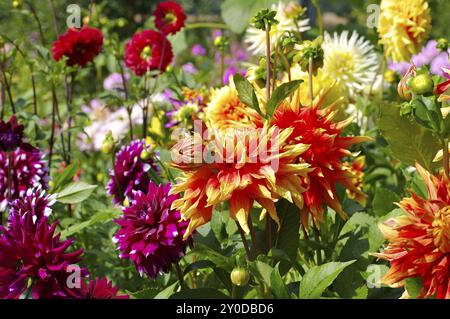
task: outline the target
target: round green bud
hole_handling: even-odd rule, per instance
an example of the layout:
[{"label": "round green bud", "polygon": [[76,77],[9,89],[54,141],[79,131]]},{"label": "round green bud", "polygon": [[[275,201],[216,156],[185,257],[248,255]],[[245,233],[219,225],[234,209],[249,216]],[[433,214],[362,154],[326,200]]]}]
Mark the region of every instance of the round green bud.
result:
[{"label": "round green bud", "polygon": [[250,276],[247,270],[243,268],[239,267],[238,268],[234,268],[230,276],[232,283],[237,286],[244,286],[248,284],[250,277]]},{"label": "round green bud", "polygon": [[427,74],[421,74],[416,76],[408,83],[411,87],[413,93],[421,95],[430,94],[433,92],[434,87],[434,83],[430,76]]},{"label": "round green bud", "polygon": [[437,48],[442,52],[443,52],[448,50],[449,46],[448,40],[444,38],[440,38],[439,40],[438,38],[437,44]]},{"label": "round green bud", "polygon": [[152,156],[152,152],[151,152],[148,150],[144,149],[141,153],[140,158],[144,161],[149,160]]},{"label": "round green bud", "polygon": [[110,154],[113,150],[115,146],[115,145],[114,141],[110,139],[106,139],[103,143],[101,147],[101,151],[105,154]]}]

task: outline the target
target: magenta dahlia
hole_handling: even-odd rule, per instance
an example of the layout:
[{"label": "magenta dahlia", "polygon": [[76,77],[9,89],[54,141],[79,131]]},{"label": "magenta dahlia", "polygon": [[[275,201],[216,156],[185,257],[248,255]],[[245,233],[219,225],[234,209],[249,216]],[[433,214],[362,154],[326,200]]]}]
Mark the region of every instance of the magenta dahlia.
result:
[{"label": "magenta dahlia", "polygon": [[136,140],[131,142],[129,146],[123,146],[116,155],[116,160],[113,168],[110,172],[110,180],[107,186],[108,195],[114,196],[112,201],[117,204],[121,204],[125,198],[133,198],[133,191],[139,191],[147,192],[149,183],[151,179],[149,174],[149,170],[154,170],[152,171],[159,175],[159,169],[153,160],[151,156],[144,160],[141,155],[146,148],[145,142],[140,140]]},{"label": "magenta dahlia", "polygon": [[[49,225],[46,216],[37,221],[35,229],[31,229],[26,226],[32,224],[33,214],[27,214],[22,218],[16,221],[17,225],[11,225],[9,230],[0,225],[0,298],[17,299],[30,287],[33,299],[67,298],[69,293],[67,281],[69,274],[67,267],[78,263],[81,259],[82,250],[67,252],[73,240],[60,241],[60,234],[55,234],[57,223]],[[79,274],[86,275],[86,271],[83,268]]]},{"label": "magenta dahlia", "polygon": [[125,294],[119,294],[119,288],[113,285],[112,281],[109,281],[105,278],[96,278],[98,279],[90,280],[88,284],[81,280],[81,287],[73,291],[72,297],[76,299],[127,299],[130,297]]},{"label": "magenta dahlia", "polygon": [[20,147],[29,151],[33,150],[32,146],[28,144],[23,142],[24,132],[24,126],[19,124],[14,114],[8,122],[0,121],[0,151],[6,152],[13,151]]},{"label": "magenta dahlia", "polygon": [[[48,170],[45,163],[42,159],[43,155],[36,149],[28,151],[21,148],[19,148],[11,152],[11,173],[10,175],[12,179],[11,184],[11,199],[14,200],[25,195],[26,191],[30,188],[41,186],[45,190],[48,186]],[[8,204],[9,192],[8,172],[9,166],[9,156],[7,152],[0,151],[0,211],[4,210]]]},{"label": "magenta dahlia", "polygon": [[171,268],[172,263],[178,262],[185,253],[187,246],[192,244],[192,238],[190,237],[186,240],[182,240],[189,222],[181,220],[181,215],[179,211],[171,209],[171,205],[179,197],[176,195],[169,195],[171,184],[158,186],[150,181],[147,192],[137,191],[134,192],[134,197],[129,207],[124,208],[122,217],[115,222],[121,227],[114,237],[119,246],[120,258],[128,258],[135,264],[137,269],[141,275],[146,274],[152,278],[156,278],[157,275],[162,272],[168,272]]}]

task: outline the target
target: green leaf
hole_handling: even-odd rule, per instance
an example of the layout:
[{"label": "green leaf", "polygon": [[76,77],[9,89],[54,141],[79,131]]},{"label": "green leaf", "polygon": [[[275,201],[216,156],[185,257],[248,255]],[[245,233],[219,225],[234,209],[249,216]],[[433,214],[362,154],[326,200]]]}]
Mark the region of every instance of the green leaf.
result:
[{"label": "green leaf", "polygon": [[53,180],[54,184],[52,191],[54,193],[56,193],[73,180],[73,178],[77,172],[79,167],[78,163],[73,163],[69,165],[68,165],[63,172],[63,173],[57,175],[57,177]]},{"label": "green leaf", "polygon": [[268,102],[267,109],[267,114],[268,116],[272,116],[274,112],[281,102],[285,99],[290,96],[296,91],[298,87],[303,81],[304,80],[296,80],[286,83],[284,83],[278,87],[276,88]]},{"label": "green leaf", "polygon": [[270,277],[270,288],[275,298],[284,299],[291,299],[288,289],[284,283],[279,270],[279,264],[277,264],[277,265],[272,271]]},{"label": "green leaf", "polygon": [[195,289],[190,289],[182,290],[170,296],[170,299],[228,299],[229,297],[220,291],[216,289],[212,288],[199,288]]},{"label": "green leaf", "polygon": [[272,272],[273,272],[273,268],[269,265],[261,261],[255,261],[255,265],[258,272],[264,281],[265,283],[270,284],[270,280]]},{"label": "green leaf", "polygon": [[57,200],[62,203],[67,204],[72,204],[79,203],[87,199],[92,193],[97,186],[98,185],[91,185],[84,182],[74,182],[65,187],[63,190],[61,190],[57,196]]},{"label": "green leaf", "polygon": [[374,197],[372,204],[374,213],[378,216],[383,216],[385,215],[395,208],[395,204],[394,203],[400,200],[400,198],[397,194],[393,192],[388,189],[380,187],[381,188],[376,188],[375,194]]},{"label": "green leaf", "polygon": [[408,118],[400,116],[398,107],[392,104],[382,104],[380,107],[380,115],[378,121],[379,128],[382,134],[389,144],[394,155],[405,164],[414,166],[416,161],[430,171],[438,165],[432,162],[436,153],[441,147],[437,139],[435,139],[430,131],[411,121]]},{"label": "green leaf", "polygon": [[127,292],[130,296],[136,299],[152,299],[158,294],[159,290],[155,288],[147,288],[136,292],[132,292],[128,291]]},{"label": "green leaf", "polygon": [[191,263],[185,268],[184,273],[185,274],[189,273],[191,271],[201,269],[209,268],[214,269],[216,265],[211,261],[207,260],[201,260]]},{"label": "green leaf", "polygon": [[156,295],[154,298],[155,299],[169,299],[169,297],[173,294],[176,289],[178,285],[178,281],[177,281],[171,285],[167,287]]},{"label": "green leaf", "polygon": [[355,260],[345,262],[332,262],[324,264],[319,266],[315,266],[308,270],[302,279],[300,286],[300,298],[305,299],[311,299],[320,298],[323,293],[327,287],[331,285],[338,275],[348,266],[352,264]]},{"label": "green leaf", "polygon": [[174,35],[169,35],[168,38],[171,43],[173,52],[174,55],[178,55],[181,54],[184,50],[188,48],[187,40],[186,39],[186,33],[184,29],[182,29]]},{"label": "green leaf", "polygon": [[259,103],[257,99],[256,94],[253,87],[249,81],[243,76],[241,74],[237,73],[238,74],[235,74],[233,78],[239,98],[241,102],[250,107],[254,109],[260,114],[261,114],[260,108],[259,107]]},{"label": "green leaf", "polygon": [[420,294],[422,287],[422,279],[421,277],[417,277],[415,278],[406,278],[405,281],[405,288],[409,295],[411,299],[417,299]]},{"label": "green leaf", "polygon": [[100,223],[105,223],[111,221],[115,218],[121,215],[121,211],[117,209],[108,209],[110,210],[105,210],[97,213],[92,216],[89,220],[81,222],[69,227],[61,232],[61,238],[67,238],[67,237],[80,232],[84,229]]}]

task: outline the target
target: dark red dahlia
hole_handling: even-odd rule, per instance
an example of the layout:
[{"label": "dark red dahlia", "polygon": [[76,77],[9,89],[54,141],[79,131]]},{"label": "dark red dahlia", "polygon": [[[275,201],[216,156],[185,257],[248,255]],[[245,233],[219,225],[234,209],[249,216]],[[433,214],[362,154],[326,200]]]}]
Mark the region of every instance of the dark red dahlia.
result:
[{"label": "dark red dahlia", "polygon": [[167,39],[165,35],[159,32],[151,30],[146,30],[135,34],[130,41],[126,44],[125,51],[125,60],[126,66],[132,70],[137,76],[143,76],[147,71],[156,70],[165,71],[167,67],[171,62],[173,58],[172,48],[170,43]]},{"label": "dark red dahlia", "polygon": [[[28,189],[40,186],[44,189],[46,189],[48,184],[48,170],[42,158],[41,152],[36,149],[29,151],[19,148],[11,153],[12,164],[11,169],[11,175],[12,179],[11,184],[11,197],[13,201],[25,195]],[[0,152],[0,211],[4,210],[8,204],[9,192],[8,174],[9,164],[9,157],[7,152]]]},{"label": "dark red dahlia", "polygon": [[[0,225],[0,298],[17,299],[30,287],[34,299],[67,298],[69,294],[68,278],[70,274],[68,266],[77,264],[81,259],[82,250],[67,252],[73,240],[60,241],[60,234],[55,235],[57,224],[49,225],[46,217],[36,221],[36,229],[26,227],[32,223],[33,215],[27,214],[22,218],[17,220],[15,225],[11,225],[9,230]],[[80,269],[80,275],[86,276],[86,270]]]},{"label": "dark red dahlia", "polygon": [[159,169],[153,160],[151,156],[145,159],[142,158],[141,154],[146,148],[145,142],[140,140],[136,140],[131,142],[129,146],[123,146],[120,151],[116,154],[116,160],[113,168],[110,172],[110,180],[107,186],[108,195],[114,196],[113,201],[116,204],[121,204],[125,198],[133,198],[133,191],[139,191],[147,192],[149,183],[151,179],[148,171],[152,169],[155,174],[159,174]]},{"label": "dark red dahlia", "polygon": [[180,30],[184,25],[186,18],[185,12],[181,6],[177,3],[173,1],[166,1],[158,4],[158,5],[153,14],[155,18],[155,25],[162,33],[167,34],[174,34]]},{"label": "dark red dahlia", "polygon": [[67,65],[72,66],[77,65],[83,67],[94,59],[101,51],[103,43],[103,35],[101,31],[95,28],[85,27],[79,29],[71,28],[64,34],[59,36],[58,40],[53,43],[52,52],[54,60],[59,61],[64,56],[68,57]]},{"label": "dark red dahlia", "polygon": [[83,280],[81,283],[82,287],[76,290],[73,297],[77,299],[129,299],[129,295],[119,294],[119,287],[113,286],[112,281],[108,281],[105,277],[100,279],[98,278],[93,280],[92,280],[86,285]]},{"label": "dark red dahlia", "polygon": [[17,120],[14,114],[8,122],[0,121],[0,151],[6,152],[13,151],[20,147],[30,150],[33,149],[29,144],[23,142],[24,132],[24,126],[17,123]]},{"label": "dark red dahlia", "polygon": [[186,240],[182,240],[189,222],[181,220],[181,215],[179,211],[171,209],[172,204],[178,197],[178,195],[169,195],[171,184],[157,186],[154,182],[150,182],[146,193],[139,191],[135,192],[134,197],[129,207],[124,208],[122,217],[115,222],[121,227],[114,237],[114,240],[119,244],[120,258],[128,258],[135,264],[137,269],[141,275],[146,274],[152,278],[156,278],[159,273],[164,272],[168,272],[171,268],[172,263],[178,262],[185,253],[187,246],[193,243],[191,236]]}]

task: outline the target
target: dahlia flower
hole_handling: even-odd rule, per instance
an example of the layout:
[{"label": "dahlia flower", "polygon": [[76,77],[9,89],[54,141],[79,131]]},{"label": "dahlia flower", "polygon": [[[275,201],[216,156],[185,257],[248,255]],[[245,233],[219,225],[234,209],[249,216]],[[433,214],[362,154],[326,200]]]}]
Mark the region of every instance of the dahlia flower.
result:
[{"label": "dahlia flower", "polygon": [[20,147],[24,149],[30,150],[32,149],[31,145],[23,142],[24,132],[24,126],[17,123],[17,120],[14,114],[8,122],[0,121],[0,151],[8,152],[13,151]]},{"label": "dahlia flower", "polygon": [[116,155],[116,159],[114,164],[114,168],[110,170],[110,180],[107,186],[107,191],[109,195],[113,196],[113,202],[116,204],[121,204],[125,198],[133,198],[134,194],[133,191],[142,191],[146,193],[148,190],[148,186],[151,179],[148,171],[153,170],[157,175],[159,170],[152,158],[142,159],[141,156],[142,152],[147,149],[146,143],[140,140],[136,140],[131,142],[129,146],[123,146]]},{"label": "dahlia flower", "polygon": [[252,108],[248,107],[240,101],[236,88],[232,79],[229,85],[216,89],[212,90],[211,99],[204,111],[210,127],[221,130],[229,128],[244,128],[263,127],[263,118],[259,115],[257,111]]},{"label": "dahlia flower", "polygon": [[160,3],[159,3],[153,14],[155,18],[155,24],[158,29],[164,34],[174,34],[180,30],[184,25],[186,17],[185,13],[182,7],[177,3],[173,1],[165,1]]},{"label": "dahlia flower", "polygon": [[63,56],[67,57],[67,65],[72,66],[76,65],[83,67],[94,59],[101,51],[103,43],[103,35],[101,31],[95,28],[85,26],[80,29],[71,28],[64,34],[59,36],[57,41],[54,42],[51,50],[54,60],[59,61]]},{"label": "dahlia flower", "polygon": [[346,193],[348,197],[355,200],[364,206],[365,206],[367,197],[363,192],[363,181],[364,175],[363,170],[365,166],[365,156],[360,156],[354,159],[353,163],[344,162],[343,167],[344,165],[344,170],[348,170],[353,177],[352,181],[351,181],[354,187],[346,189]]},{"label": "dahlia flower", "polygon": [[[31,286],[32,295],[34,299],[65,298],[69,295],[67,281],[69,273],[67,267],[78,263],[81,259],[82,250],[67,252],[73,240],[60,241],[60,234],[55,235],[57,224],[49,225],[46,217],[36,220],[35,227],[27,227],[33,224],[34,215],[28,213],[19,219],[15,219],[8,230],[0,225],[0,298],[17,299]],[[86,272],[84,269],[80,272],[85,276]]]},{"label": "dahlia flower", "polygon": [[[283,35],[287,32],[303,32],[309,30],[309,19],[298,19],[298,14],[302,11],[302,7],[295,2],[285,3],[281,1],[277,4],[279,5],[273,4],[271,9],[277,11],[275,18],[280,23],[272,26],[270,30],[270,40],[272,50],[276,46]],[[245,42],[249,44],[249,50],[256,55],[264,55],[266,48],[266,36],[264,31],[251,26],[247,29],[246,33]]]},{"label": "dahlia flower", "polygon": [[[152,278],[156,278],[159,273],[164,272],[168,272],[171,268],[172,263],[177,263],[185,253],[187,246],[191,244],[192,240],[186,232],[189,221],[182,221],[180,211],[171,208],[172,204],[179,196],[168,194],[172,185],[157,185],[150,181],[146,188],[146,192],[138,191],[134,191],[133,198],[129,207],[124,208],[122,217],[115,221],[121,227],[114,237],[114,241],[118,243],[120,252],[119,258],[129,258],[135,265],[141,276],[145,273]],[[188,239],[183,241],[183,236]]]},{"label": "dahlia flower", "polygon": [[379,43],[384,45],[386,56],[392,58],[394,62],[405,61],[409,61],[412,55],[418,53],[427,38],[431,25],[431,18],[429,6],[427,0],[381,0],[381,12],[378,25],[379,39]]},{"label": "dahlia flower", "polygon": [[333,79],[338,83],[346,87],[351,97],[355,92],[362,91],[366,86],[370,86],[375,80],[378,69],[378,61],[377,56],[372,45],[354,30],[349,39],[349,31],[344,31],[339,35],[335,32],[332,37],[329,33],[325,32],[324,41],[322,45],[324,52],[324,65],[323,69],[325,77]]},{"label": "dahlia flower", "polygon": [[180,210],[183,217],[190,220],[185,237],[198,227],[210,221],[214,207],[229,200],[230,208],[230,217],[238,221],[244,231],[249,232],[248,223],[248,215],[255,201],[259,203],[277,223],[279,222],[274,203],[278,198],[284,198],[294,203],[299,207],[303,206],[302,192],[306,189],[302,187],[302,179],[309,173],[308,164],[302,163],[296,163],[296,159],[307,150],[308,146],[300,143],[288,144],[287,141],[293,129],[280,130],[276,127],[235,131],[231,134],[219,131],[214,133],[203,144],[200,134],[196,132],[179,141],[172,149],[172,165],[180,169],[183,173],[177,184],[172,187],[171,194],[177,194],[184,192],[183,197],[174,201],[172,208]]},{"label": "dahlia flower", "polygon": [[172,92],[166,92],[166,96],[171,103],[173,108],[169,111],[165,113],[169,120],[165,126],[168,128],[179,126],[189,129],[193,128],[193,119],[202,117],[204,109],[209,100],[209,95],[207,89],[191,89],[183,86],[182,91],[182,99],[172,97]]},{"label": "dahlia flower", "polygon": [[[41,186],[43,189],[47,189],[48,175],[48,170],[45,163],[42,161],[43,155],[38,150],[26,151],[20,148],[11,152],[11,175],[12,179],[11,186],[11,199],[13,200],[22,197],[27,191],[30,188]],[[8,204],[9,192],[8,174],[9,164],[9,155],[5,152],[0,152],[0,211],[4,210]]]},{"label": "dahlia flower", "polygon": [[403,199],[399,204],[405,214],[388,220],[380,225],[380,230],[388,241],[388,245],[383,251],[374,255],[390,262],[390,268],[382,280],[384,284],[395,286],[402,286],[406,278],[421,278],[422,287],[419,298],[435,297],[439,299],[450,299],[450,182],[443,176],[433,176],[418,164],[416,164],[417,171],[423,179],[427,188],[427,198],[422,198],[411,191],[411,197]]},{"label": "dahlia flower", "polygon": [[77,299],[127,299],[130,297],[127,295],[123,295],[119,294],[119,288],[113,285],[113,283],[106,278],[98,278],[96,279],[90,280],[87,285],[82,279],[81,283],[81,287],[78,289],[71,289],[71,297]]},{"label": "dahlia flower", "polygon": [[153,70],[157,70],[164,72],[169,64],[171,63],[173,56],[171,44],[167,39],[165,35],[159,32],[151,30],[144,30],[144,31],[134,34],[131,40],[126,44],[125,51],[125,65],[129,68],[138,76],[142,76],[147,72]]},{"label": "dahlia flower", "polygon": [[309,229],[309,215],[318,228],[323,219],[324,207],[321,205],[326,204],[335,210],[342,218],[346,218],[346,214],[343,210],[336,193],[335,184],[338,183],[357,195],[356,198],[362,198],[363,194],[353,181],[357,176],[343,163],[343,158],[353,156],[348,147],[354,144],[365,141],[369,138],[359,136],[355,137],[342,136],[343,129],[351,122],[351,118],[341,122],[333,122],[336,113],[334,104],[320,110],[323,100],[323,96],[311,107],[300,107],[298,103],[279,107],[275,113],[272,124],[283,129],[291,128],[293,132],[289,137],[288,142],[305,144],[310,145],[309,149],[299,156],[301,160],[309,164],[312,170],[305,181],[308,187],[307,191],[303,194],[305,205],[301,210],[301,218],[304,228]]}]

